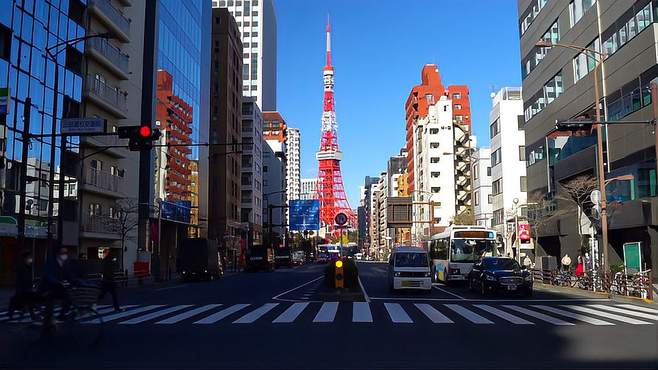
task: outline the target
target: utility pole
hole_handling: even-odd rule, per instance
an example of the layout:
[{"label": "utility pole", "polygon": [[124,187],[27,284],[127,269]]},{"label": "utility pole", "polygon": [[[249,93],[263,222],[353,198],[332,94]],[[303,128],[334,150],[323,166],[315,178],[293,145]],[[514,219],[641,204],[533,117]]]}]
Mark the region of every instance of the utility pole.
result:
[{"label": "utility pole", "polygon": [[658,77],[657,79],[652,80],[650,86],[651,90],[652,106],[652,115],[653,125],[655,140],[655,149],[656,159],[657,175],[658,173]]},{"label": "utility pole", "polygon": [[[30,126],[31,98],[27,97],[24,103],[23,122],[22,142],[21,163],[19,181],[19,209],[17,222],[18,242],[23,250],[25,247],[25,219],[26,195],[27,173],[28,151],[30,139],[29,138]],[[52,207],[52,197],[50,200],[49,211]],[[49,186],[52,188],[52,182]]]}]

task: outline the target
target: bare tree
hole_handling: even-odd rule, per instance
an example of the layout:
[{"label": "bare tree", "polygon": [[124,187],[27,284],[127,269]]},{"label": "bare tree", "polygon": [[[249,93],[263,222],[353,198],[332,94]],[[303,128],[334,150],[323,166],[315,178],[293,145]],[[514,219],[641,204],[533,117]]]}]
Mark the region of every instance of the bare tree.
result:
[{"label": "bare tree", "polygon": [[113,215],[116,231],[121,235],[121,246],[122,254],[125,250],[125,243],[128,238],[131,231],[137,227],[138,223],[138,203],[135,199],[129,198],[123,198],[116,201],[117,210],[115,215]]},{"label": "bare tree", "polygon": [[578,225],[578,233],[580,240],[581,248],[586,248],[585,241],[582,230],[583,217],[587,217],[586,214],[591,209],[592,205],[590,198],[591,193],[599,187],[595,177],[587,175],[583,175],[574,178],[564,183],[560,183],[559,187],[559,191],[555,198],[568,205],[562,209],[568,213],[576,213]]}]

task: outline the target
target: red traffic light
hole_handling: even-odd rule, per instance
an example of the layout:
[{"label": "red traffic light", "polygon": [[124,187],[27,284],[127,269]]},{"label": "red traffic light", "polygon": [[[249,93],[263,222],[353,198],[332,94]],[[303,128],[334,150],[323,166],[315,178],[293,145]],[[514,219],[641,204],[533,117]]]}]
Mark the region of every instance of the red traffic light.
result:
[{"label": "red traffic light", "polygon": [[152,131],[150,127],[148,126],[140,126],[139,133],[139,135],[143,138],[150,138]]}]

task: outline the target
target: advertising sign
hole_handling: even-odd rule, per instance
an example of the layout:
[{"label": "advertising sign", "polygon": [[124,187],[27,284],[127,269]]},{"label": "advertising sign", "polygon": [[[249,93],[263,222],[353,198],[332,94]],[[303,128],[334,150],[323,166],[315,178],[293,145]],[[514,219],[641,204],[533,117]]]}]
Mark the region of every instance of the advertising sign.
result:
[{"label": "advertising sign", "polygon": [[635,272],[641,272],[641,242],[631,242],[623,244],[624,265],[627,271],[631,270]]},{"label": "advertising sign", "polygon": [[289,229],[292,231],[319,230],[320,228],[320,204],[319,200],[289,200]]},{"label": "advertising sign", "polygon": [[191,207],[191,202],[184,200],[177,200],[172,202],[168,201],[162,201],[160,207],[161,205],[161,218],[185,223],[190,223]]},{"label": "advertising sign", "polygon": [[518,224],[518,233],[520,242],[525,243],[531,242],[530,241],[530,226],[528,222],[526,221],[519,221]]}]

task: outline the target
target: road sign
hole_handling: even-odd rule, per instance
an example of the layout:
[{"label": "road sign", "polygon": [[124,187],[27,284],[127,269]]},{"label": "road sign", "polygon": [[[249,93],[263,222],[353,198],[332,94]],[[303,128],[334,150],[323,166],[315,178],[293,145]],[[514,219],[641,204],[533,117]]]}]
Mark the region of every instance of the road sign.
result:
[{"label": "road sign", "polygon": [[9,88],[0,88],[0,114],[8,114],[9,110]]},{"label": "road sign", "polygon": [[105,119],[97,118],[63,118],[60,132],[64,135],[73,135],[77,136],[82,135],[89,135],[102,134],[106,132],[106,125],[107,121]]},{"label": "road sign", "polygon": [[289,229],[295,231],[320,230],[320,204],[319,200],[289,200]]},{"label": "road sign", "polygon": [[641,242],[632,242],[623,244],[624,266],[627,272],[630,272],[627,270],[634,270],[634,272],[638,272],[642,271],[641,266]]},{"label": "road sign", "polygon": [[346,214],[341,212],[335,215],[335,223],[339,226],[343,226],[348,222],[348,218]]},{"label": "road sign", "polygon": [[598,190],[593,190],[590,195],[590,199],[592,203],[593,203],[596,205],[600,203],[601,199],[601,192]]}]

